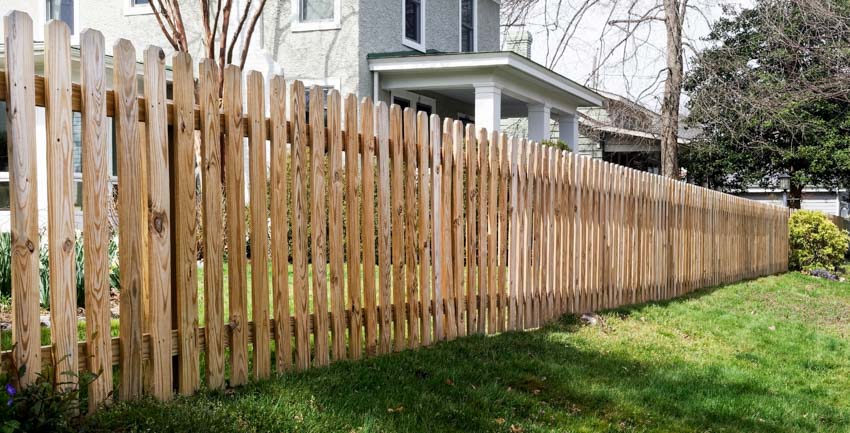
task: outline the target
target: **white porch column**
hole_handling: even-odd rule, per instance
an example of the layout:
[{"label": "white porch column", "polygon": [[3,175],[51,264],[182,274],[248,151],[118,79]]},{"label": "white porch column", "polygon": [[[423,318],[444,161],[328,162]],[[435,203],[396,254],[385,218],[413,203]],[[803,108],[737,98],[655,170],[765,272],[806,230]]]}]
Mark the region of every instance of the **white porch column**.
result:
[{"label": "white porch column", "polygon": [[550,130],[551,106],[544,104],[528,104],[528,137],[531,141],[539,142],[550,139],[551,128]]},{"label": "white porch column", "polygon": [[578,124],[578,120],[576,114],[564,113],[559,113],[559,139],[568,144],[568,145],[572,151],[576,151],[579,137]]},{"label": "white porch column", "polygon": [[485,128],[489,131],[500,130],[501,112],[501,88],[493,84],[475,85],[475,124],[477,128]]}]

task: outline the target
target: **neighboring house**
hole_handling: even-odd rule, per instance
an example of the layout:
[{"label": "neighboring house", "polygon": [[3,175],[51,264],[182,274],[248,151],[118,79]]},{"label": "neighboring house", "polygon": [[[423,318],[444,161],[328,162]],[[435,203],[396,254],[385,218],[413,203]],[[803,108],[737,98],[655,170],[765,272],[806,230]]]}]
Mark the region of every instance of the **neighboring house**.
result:
[{"label": "neighboring house", "polygon": [[[415,109],[476,124],[489,130],[498,129],[503,118],[528,118],[529,138],[539,141],[547,138],[553,120],[560,126],[559,138],[573,145],[578,141],[577,113],[580,107],[597,106],[604,100],[600,95],[514,52],[500,51],[500,2],[496,0],[282,0],[268,2],[254,35],[245,68],[263,72],[267,79],[272,74],[283,74],[287,80],[301,80],[308,86],[316,85]],[[104,33],[108,55],[117,38],[127,38],[135,45],[139,60],[146,46],[155,45],[171,51],[150,9],[149,0],[2,0],[0,14],[22,9],[34,19],[35,41],[43,41],[43,27],[49,18],[61,19],[70,25],[74,45],[83,28],[94,28]],[[200,59],[202,41],[197,0],[181,1],[192,53]],[[6,135],[4,131],[0,140],[0,229],[8,224],[8,172],[6,153]],[[42,160],[38,180],[40,209],[46,207],[46,169]],[[38,154],[44,155],[43,110],[38,110]],[[43,65],[43,45],[36,45],[36,70],[39,74]],[[75,162],[79,168],[79,127],[75,126]],[[245,0],[233,0],[235,12],[244,10]],[[76,80],[78,55],[75,51],[73,57]],[[234,12],[232,29],[240,17]],[[109,169],[115,174],[114,163]]]},{"label": "neighboring house", "polygon": [[[616,94],[600,91],[596,91],[605,99],[600,107],[589,107],[580,109],[579,125],[580,135],[578,153],[647,172],[660,173],[661,115],[638,103]],[[691,129],[679,128],[679,144],[687,143],[698,132]]]},{"label": "neighboring house", "polygon": [[[801,209],[819,211],[831,215],[839,216],[843,218],[850,218],[850,192],[845,189],[836,191],[823,188],[813,187],[807,187],[803,189],[800,206]],[[746,191],[735,195],[753,200],[784,206],[786,205],[787,196],[783,191],[756,187],[750,187]]]}]

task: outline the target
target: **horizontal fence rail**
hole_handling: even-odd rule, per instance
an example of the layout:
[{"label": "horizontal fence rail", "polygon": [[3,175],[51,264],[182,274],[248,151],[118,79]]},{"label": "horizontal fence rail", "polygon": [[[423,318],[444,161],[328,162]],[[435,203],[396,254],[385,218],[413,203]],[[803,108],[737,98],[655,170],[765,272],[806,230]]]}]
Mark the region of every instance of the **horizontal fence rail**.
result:
[{"label": "horizontal fence rail", "polygon": [[[788,211],[571,153],[431,115],[320,89],[254,72],[245,75],[234,65],[220,70],[212,59],[199,62],[196,78],[191,57],[183,52],[171,56],[172,83],[165,82],[166,59],[159,47],[144,49],[144,87],[137,88],[136,49],[125,39],[113,45],[112,89],[106,88],[103,36],[90,29],[81,33],[80,83],[72,83],[68,27],[56,20],[46,24],[46,75],[34,75],[31,20],[19,11],[5,17],[6,68],[0,80],[0,99],[7,103],[13,255],[13,350],[3,353],[4,368],[28,366],[21,379],[24,385],[33,381],[40,365],[99,374],[88,389],[91,410],[110,398],[132,399],[146,393],[167,400],[175,391],[188,396],[201,387],[220,388],[279,372],[422,346],[467,335],[536,328],[558,316],[675,297],[704,287],[786,271]],[[86,339],[78,342],[75,289],[71,113],[82,114]],[[51,345],[40,347],[39,318],[36,158],[47,158],[49,222]],[[120,281],[119,338],[110,336],[107,203],[109,191],[106,167],[108,121],[113,122],[118,170],[117,192]],[[46,109],[47,155],[36,155],[36,106]],[[199,305],[198,237],[203,251],[203,304]]]}]

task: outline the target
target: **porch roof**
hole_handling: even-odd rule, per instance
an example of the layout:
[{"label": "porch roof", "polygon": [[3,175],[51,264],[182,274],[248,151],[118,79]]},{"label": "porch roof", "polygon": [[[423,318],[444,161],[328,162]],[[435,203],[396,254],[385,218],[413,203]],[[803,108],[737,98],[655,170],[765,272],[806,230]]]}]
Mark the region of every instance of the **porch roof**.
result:
[{"label": "porch roof", "polygon": [[477,86],[493,85],[501,89],[504,94],[514,99],[530,103],[544,103],[557,112],[574,113],[578,107],[602,106],[603,96],[531,60],[512,52],[501,51],[493,52],[460,53],[418,52],[379,53],[367,55],[370,71],[379,72],[382,89],[452,91],[471,91]]}]

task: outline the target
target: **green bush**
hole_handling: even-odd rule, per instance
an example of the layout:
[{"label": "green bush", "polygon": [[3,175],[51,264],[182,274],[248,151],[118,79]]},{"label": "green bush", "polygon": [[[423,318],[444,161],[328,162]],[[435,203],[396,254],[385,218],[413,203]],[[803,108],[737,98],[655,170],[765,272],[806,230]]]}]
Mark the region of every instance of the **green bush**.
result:
[{"label": "green bush", "polygon": [[797,211],[789,218],[789,241],[790,247],[789,264],[792,270],[804,270],[819,269],[836,270],[843,262],[850,240],[847,233],[839,228],[827,218],[825,214],[814,211]]}]

